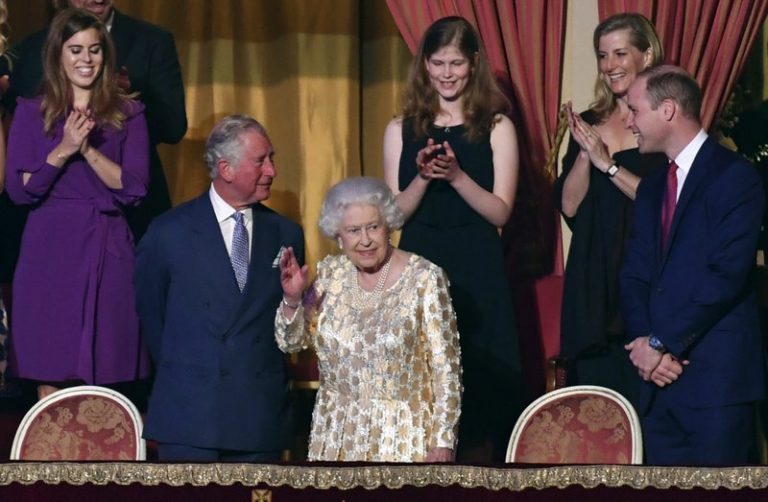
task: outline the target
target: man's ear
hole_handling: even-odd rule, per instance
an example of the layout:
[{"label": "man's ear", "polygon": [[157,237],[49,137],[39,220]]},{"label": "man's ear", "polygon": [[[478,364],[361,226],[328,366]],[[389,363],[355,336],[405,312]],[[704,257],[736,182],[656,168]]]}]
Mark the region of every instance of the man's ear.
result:
[{"label": "man's ear", "polygon": [[662,112],[664,120],[668,122],[672,121],[676,115],[678,106],[674,100],[670,99],[664,99],[661,104]]},{"label": "man's ear", "polygon": [[222,158],[217,161],[217,167],[218,177],[222,178],[224,181],[231,182],[233,178],[233,170],[231,165],[227,159]]}]

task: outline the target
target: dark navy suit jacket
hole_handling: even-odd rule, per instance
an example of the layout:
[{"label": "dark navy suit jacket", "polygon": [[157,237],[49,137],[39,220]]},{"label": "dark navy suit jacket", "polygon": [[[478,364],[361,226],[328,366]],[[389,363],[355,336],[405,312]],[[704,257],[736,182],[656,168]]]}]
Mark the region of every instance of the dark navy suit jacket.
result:
[{"label": "dark navy suit jacket", "polygon": [[633,229],[620,278],[622,312],[630,339],[653,334],[678,358],[690,360],[679,380],[661,390],[648,381],[636,405],[641,413],[646,409],[655,391],[668,393],[666,401],[689,407],[715,407],[758,400],[764,396],[764,359],[754,283],[756,248],[765,202],[762,184],[757,172],[747,161],[708,138],[696,156],[685,182],[676,207],[666,249],[662,250],[660,244],[660,216],[666,181],[666,169],[659,170],[642,180],[636,197]]},{"label": "dark navy suit jacket", "polygon": [[283,295],[275,259],[281,246],[292,246],[299,260],[303,263],[304,244],[302,230],[298,225],[260,204],[253,205],[252,251],[246,288],[240,293],[208,192],[156,219],[139,245],[134,278],[138,309],[145,337],[156,366],[156,378],[150,398],[144,436],[161,442],[224,450],[259,451],[282,450],[290,444],[291,428],[288,383],[283,357],[274,340],[274,316]]}]

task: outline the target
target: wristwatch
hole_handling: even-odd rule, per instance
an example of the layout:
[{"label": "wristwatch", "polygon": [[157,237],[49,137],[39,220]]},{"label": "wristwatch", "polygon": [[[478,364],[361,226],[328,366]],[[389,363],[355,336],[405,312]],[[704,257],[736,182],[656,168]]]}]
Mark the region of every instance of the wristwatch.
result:
[{"label": "wristwatch", "polygon": [[648,339],[648,343],[651,348],[663,354],[666,352],[666,348],[662,342],[654,335],[650,335]]},{"label": "wristwatch", "polygon": [[614,162],[606,171],[607,176],[610,178],[614,177],[619,170],[619,166],[617,166]]}]

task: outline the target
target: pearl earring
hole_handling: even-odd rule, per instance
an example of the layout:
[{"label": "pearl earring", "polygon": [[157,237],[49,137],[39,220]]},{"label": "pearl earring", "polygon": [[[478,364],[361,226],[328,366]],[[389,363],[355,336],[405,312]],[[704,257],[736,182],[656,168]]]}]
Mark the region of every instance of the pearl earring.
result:
[{"label": "pearl earring", "polygon": [[340,237],[339,237],[337,241],[338,242],[338,246],[340,250],[343,250],[343,243]]}]

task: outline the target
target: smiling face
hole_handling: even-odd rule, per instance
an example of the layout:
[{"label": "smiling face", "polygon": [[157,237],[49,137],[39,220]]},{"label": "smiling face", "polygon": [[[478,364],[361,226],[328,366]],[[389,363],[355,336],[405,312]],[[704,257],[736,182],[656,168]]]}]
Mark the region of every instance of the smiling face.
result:
[{"label": "smiling face", "polygon": [[74,8],[81,8],[89,11],[94,14],[103,22],[107,20],[112,10],[112,0],[69,0],[69,5]]},{"label": "smiling face", "polygon": [[340,224],[339,235],[343,252],[357,268],[369,272],[375,272],[384,264],[389,250],[389,231],[377,206],[366,204],[351,204],[344,211]]},{"label": "smiling face", "polygon": [[663,107],[652,108],[649,96],[646,87],[647,82],[645,78],[640,78],[631,85],[627,93],[627,102],[630,112],[627,118],[627,127],[635,134],[640,153],[659,152],[665,152],[665,141],[669,134],[665,127]]},{"label": "smiling face", "polygon": [[67,78],[73,87],[77,89],[87,90],[91,88],[103,69],[103,48],[99,36],[99,32],[94,28],[89,28],[76,33],[65,42],[62,48],[60,63]]},{"label": "smiling face", "polygon": [[432,86],[443,100],[452,101],[460,98],[468,83],[471,73],[471,62],[453,43],[441,48],[426,59],[425,65]]},{"label": "smiling face", "polygon": [[217,191],[228,204],[237,209],[244,208],[257,202],[265,200],[270,196],[272,183],[277,174],[274,162],[274,150],[268,137],[258,132],[249,130],[240,134],[240,158],[231,163],[229,159],[219,159],[218,164],[218,176],[213,180]]},{"label": "smiling face", "polygon": [[649,65],[652,59],[651,48],[643,52],[630,43],[630,29],[620,29],[608,33],[600,37],[597,54],[599,71],[615,95],[621,97],[625,95],[639,73]]}]

